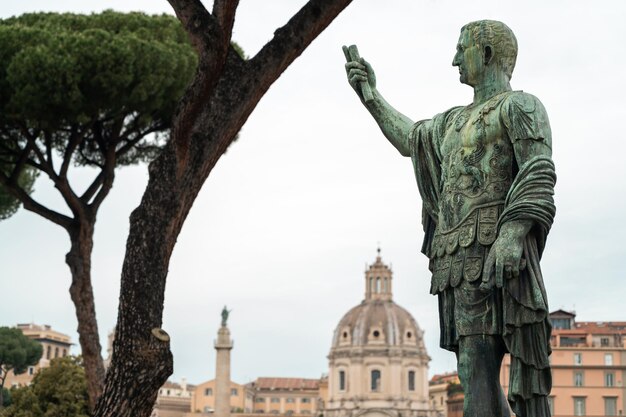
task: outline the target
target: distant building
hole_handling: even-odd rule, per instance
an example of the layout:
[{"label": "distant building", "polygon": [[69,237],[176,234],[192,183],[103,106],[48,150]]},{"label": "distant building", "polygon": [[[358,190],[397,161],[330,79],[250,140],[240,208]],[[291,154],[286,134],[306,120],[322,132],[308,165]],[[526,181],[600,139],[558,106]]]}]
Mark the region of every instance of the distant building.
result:
[{"label": "distant building", "polygon": [[[212,379],[196,386],[192,397],[190,411],[197,413],[205,413],[210,414],[215,412],[216,386],[216,380]],[[230,407],[231,413],[250,413],[252,409],[252,400],[253,394],[246,386],[231,382],[230,385]]]},{"label": "distant building", "polygon": [[253,397],[253,413],[260,413],[287,416],[317,416],[320,406],[320,379],[290,378],[271,378],[263,377],[255,380],[245,386],[252,391]]},{"label": "distant building", "polygon": [[336,327],[329,356],[328,398],[324,407],[324,417],[360,416],[367,417],[430,417],[438,415],[429,403],[428,364],[430,360],[424,345],[423,332],[409,312],[395,303],[392,297],[392,270],[383,263],[379,254],[375,261],[365,272],[365,299],[358,305],[347,312]]},{"label": "distant building", "polygon": [[[554,417],[585,416],[622,416],[626,410],[626,345],[626,322],[575,322],[575,313],[559,310],[549,314],[553,328],[551,341],[552,349],[551,361],[553,386],[549,402]],[[506,356],[501,373],[501,382],[506,391],[508,384],[510,361]]]},{"label": "distant building", "polygon": [[182,417],[191,410],[192,394],[195,389],[194,385],[187,384],[186,380],[183,378],[180,384],[174,382],[168,381],[160,388],[153,412],[151,417]]},{"label": "distant building", "polygon": [[40,325],[30,323],[26,324],[19,324],[15,327],[20,329],[25,336],[40,343],[43,348],[43,353],[41,358],[37,364],[29,367],[24,374],[14,375],[12,371],[8,373],[5,383],[5,387],[28,385],[32,380],[39,369],[48,367],[52,359],[63,357],[69,355],[72,344],[69,336],[52,329],[50,325]]},{"label": "distant building", "polygon": [[441,417],[449,417],[448,413],[449,409],[449,402],[450,390],[454,391],[454,388],[460,387],[460,381],[457,372],[451,372],[447,373],[434,375],[429,382],[429,398],[431,406],[437,413]]}]

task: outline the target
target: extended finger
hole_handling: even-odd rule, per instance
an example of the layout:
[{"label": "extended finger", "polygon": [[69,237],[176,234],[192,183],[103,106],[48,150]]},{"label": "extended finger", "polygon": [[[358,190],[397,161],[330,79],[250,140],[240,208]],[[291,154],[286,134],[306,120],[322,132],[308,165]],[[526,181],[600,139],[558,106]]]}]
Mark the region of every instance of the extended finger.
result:
[{"label": "extended finger", "polygon": [[511,279],[512,277],[512,272],[513,268],[511,264],[509,263],[505,263],[504,268],[504,275],[507,279]]},{"label": "extended finger", "polygon": [[490,281],[493,268],[495,262],[495,258],[492,254],[492,252],[490,252],[487,257],[485,261],[483,272],[482,282],[486,283]]},{"label": "extended finger", "polygon": [[495,268],[495,284],[497,288],[502,288],[503,284],[504,265],[500,260],[496,259]]},{"label": "extended finger", "polygon": [[511,276],[508,278],[518,278],[520,274],[520,262],[517,262],[513,264],[511,271]]}]

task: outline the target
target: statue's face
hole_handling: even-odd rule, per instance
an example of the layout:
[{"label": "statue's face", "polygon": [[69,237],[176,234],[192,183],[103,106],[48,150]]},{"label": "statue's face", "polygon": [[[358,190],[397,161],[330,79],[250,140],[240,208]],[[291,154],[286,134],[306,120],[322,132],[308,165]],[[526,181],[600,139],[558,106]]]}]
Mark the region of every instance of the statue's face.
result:
[{"label": "statue's face", "polygon": [[483,53],[479,45],[476,44],[468,30],[464,30],[461,34],[457,46],[457,51],[451,64],[459,68],[460,78],[460,82],[472,86],[478,85],[482,79],[485,69]]}]

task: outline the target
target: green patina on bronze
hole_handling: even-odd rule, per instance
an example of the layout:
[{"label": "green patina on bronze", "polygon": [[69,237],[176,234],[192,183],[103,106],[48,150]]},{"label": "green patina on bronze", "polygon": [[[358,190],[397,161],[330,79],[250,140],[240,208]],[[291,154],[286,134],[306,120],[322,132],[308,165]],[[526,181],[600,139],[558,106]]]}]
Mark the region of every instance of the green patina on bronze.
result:
[{"label": "green patina on bronze", "polygon": [[[510,383],[508,401],[515,414],[526,417],[546,417],[550,415],[547,399],[551,388],[548,304],[539,263],[555,213],[553,194],[556,177],[551,155],[551,132],[546,111],[538,98],[521,91],[512,91],[510,82],[517,55],[517,42],[512,31],[501,22],[484,20],[470,23],[462,28],[452,65],[458,67],[461,82],[472,87],[474,92],[472,104],[452,108],[429,119],[415,123],[387,103],[376,87],[376,79],[371,65],[361,58],[349,60],[345,68],[350,83],[387,138],[403,156],[411,157],[423,205],[422,217],[425,236],[421,251],[430,258],[431,293],[438,296],[440,308],[441,346],[457,354],[459,374],[465,394],[464,417],[509,416],[509,410],[498,380],[503,354],[511,353]],[[363,87],[365,83],[372,92],[364,99]]]}]

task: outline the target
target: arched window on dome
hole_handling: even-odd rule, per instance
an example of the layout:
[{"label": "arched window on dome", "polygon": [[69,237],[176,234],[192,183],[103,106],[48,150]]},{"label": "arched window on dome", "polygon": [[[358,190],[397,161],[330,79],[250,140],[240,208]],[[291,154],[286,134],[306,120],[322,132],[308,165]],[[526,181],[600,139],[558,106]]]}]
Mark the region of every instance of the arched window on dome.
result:
[{"label": "arched window on dome", "polygon": [[388,279],[386,276],[383,281],[383,293],[387,293],[388,291]]},{"label": "arched window on dome", "polygon": [[375,392],[379,392],[381,389],[381,371],[379,370],[372,370],[371,373],[371,391]]},{"label": "arched window on dome", "polygon": [[341,391],[345,391],[346,389],[346,376],[345,371],[341,370],[339,372],[339,390]]},{"label": "arched window on dome", "polygon": [[408,372],[408,390],[411,391],[415,391],[415,371],[412,371],[412,370]]},{"label": "arched window on dome", "polygon": [[375,292],[378,293],[382,292],[381,291],[381,281],[380,277],[377,277],[376,280],[376,288]]},{"label": "arched window on dome", "polygon": [[374,283],[374,279],[375,278],[371,277],[369,279],[369,287],[370,293],[375,291]]}]

